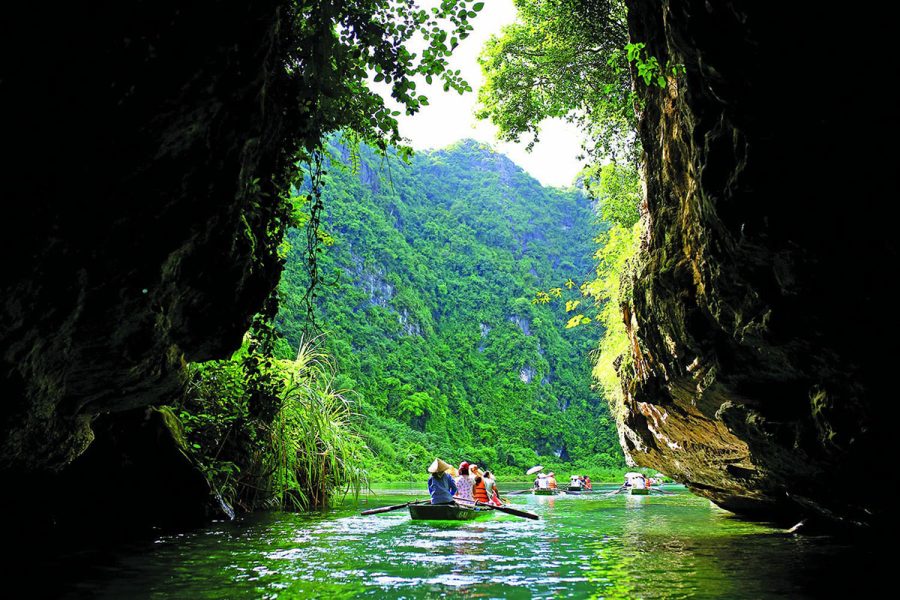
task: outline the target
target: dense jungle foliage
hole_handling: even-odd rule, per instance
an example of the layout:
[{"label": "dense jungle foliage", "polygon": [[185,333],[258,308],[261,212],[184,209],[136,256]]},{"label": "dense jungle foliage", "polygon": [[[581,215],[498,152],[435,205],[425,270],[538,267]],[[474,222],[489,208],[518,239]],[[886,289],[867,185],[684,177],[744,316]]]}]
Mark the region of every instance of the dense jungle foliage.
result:
[{"label": "dense jungle foliage", "polygon": [[[362,59],[327,21],[343,56],[355,64],[350,88],[339,73],[317,78],[328,85],[317,91],[324,99],[329,84],[351,101],[348,113],[332,100],[319,105],[321,133],[343,129],[341,141],[306,143],[298,157],[311,167],[295,176],[293,226],[281,251],[287,262],[277,301],[273,296],[243,348],[231,359],[192,367],[189,393],[179,408],[195,455],[218,494],[244,508],[276,505],[301,508],[325,504],[335,491],[357,489],[370,480],[417,479],[435,454],[453,462],[470,459],[505,476],[517,476],[537,462],[562,472],[588,472],[596,479],[617,477],[624,465],[607,400],[615,413],[623,398],[617,372],[627,354],[627,339],[619,310],[621,281],[640,238],[636,161],[634,73],[649,69],[652,61],[627,41],[621,1],[516,0],[520,21],[487,44],[481,60],[487,83],[479,93],[481,117],[493,119],[505,139],[537,138],[543,118],[563,117],[582,126],[592,164],[584,173],[579,190],[545,189],[505,158],[472,141],[412,156],[400,146],[395,117],[366,86]],[[400,47],[372,66],[376,80],[392,84],[392,95],[413,113],[429,101],[416,93],[412,76],[443,77],[447,90],[470,91],[468,84],[446,68],[446,57],[469,30],[481,3],[457,12],[450,2],[431,15],[401,8],[382,35],[405,42],[415,29],[431,44],[420,59]],[[310,342],[310,316],[322,326],[314,349]],[[602,393],[590,389],[592,371]]]},{"label": "dense jungle foliage", "polygon": [[643,42],[628,39],[625,6],[623,0],[515,0],[519,20],[488,41],[479,59],[486,80],[479,92],[479,116],[496,124],[502,138],[515,141],[527,135],[532,141],[538,139],[542,120],[552,117],[562,118],[577,125],[584,133],[583,151],[591,163],[582,171],[585,190],[597,201],[604,228],[596,238],[595,274],[572,285],[561,286],[562,277],[552,287],[538,291],[533,300],[537,305],[566,304],[567,327],[590,326],[600,343],[592,354],[594,379],[617,419],[623,416],[624,396],[618,371],[630,368],[630,355],[621,306],[628,300],[622,296],[622,282],[629,274],[638,251],[642,227],[639,208],[641,189],[639,174],[641,149],[635,128],[641,107],[637,90],[642,86],[667,87],[685,72],[683,65],[664,63],[647,54]]},{"label": "dense jungle foliage", "polygon": [[[407,165],[392,155],[383,158],[364,146],[355,157],[346,146],[334,143],[323,180],[328,248],[319,258],[320,277],[327,283],[317,300],[317,315],[324,327],[323,344],[338,362],[338,386],[354,389],[360,431],[375,455],[366,465],[371,477],[379,480],[418,477],[436,454],[450,461],[470,460],[511,477],[539,462],[565,472],[615,470],[625,466],[604,399],[591,389],[589,354],[597,330],[565,330],[562,306],[536,306],[529,300],[535,291],[565,276],[581,280],[592,271],[593,211],[583,191],[545,188],[506,158],[475,142],[463,141],[445,150],[419,153]],[[281,308],[276,327],[285,337],[280,354],[288,358],[302,339],[305,311],[303,299],[308,284],[306,246],[299,231],[289,232],[291,246],[281,286]]]}]

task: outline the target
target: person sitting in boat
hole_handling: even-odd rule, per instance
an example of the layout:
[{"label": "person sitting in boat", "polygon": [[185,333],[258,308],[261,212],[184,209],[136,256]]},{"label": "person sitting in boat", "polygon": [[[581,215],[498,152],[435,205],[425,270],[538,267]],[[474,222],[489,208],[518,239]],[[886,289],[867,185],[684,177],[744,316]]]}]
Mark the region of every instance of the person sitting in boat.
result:
[{"label": "person sitting in boat", "polygon": [[457,487],[453,478],[448,472],[453,468],[449,464],[438,458],[437,457],[427,470],[431,475],[428,481],[428,489],[431,496],[431,504],[451,504],[454,502],[453,497],[457,492]]},{"label": "person sitting in boat", "polygon": [[492,473],[488,471],[484,473],[485,486],[489,500],[489,503],[497,506],[502,505],[499,496],[499,491],[496,485],[496,481]]},{"label": "person sitting in boat", "polygon": [[584,478],[584,485],[585,489],[590,490],[592,489],[592,484],[591,480],[589,476],[585,475]]},{"label": "person sitting in boat", "polygon": [[544,474],[539,474],[535,482],[535,489],[548,489],[548,477]]},{"label": "person sitting in boat", "polygon": [[547,488],[554,490],[558,488],[558,484],[555,478],[555,473],[552,472],[547,475]]},{"label": "person sitting in boat", "polygon": [[474,478],[472,492],[474,501],[488,503],[489,499],[485,480],[482,473],[477,465],[470,466],[470,470]]},{"label": "person sitting in boat", "polygon": [[474,500],[473,495],[473,479],[470,473],[470,466],[468,462],[464,461],[460,465],[458,471],[459,475],[456,480],[457,492],[458,497],[465,500]]}]

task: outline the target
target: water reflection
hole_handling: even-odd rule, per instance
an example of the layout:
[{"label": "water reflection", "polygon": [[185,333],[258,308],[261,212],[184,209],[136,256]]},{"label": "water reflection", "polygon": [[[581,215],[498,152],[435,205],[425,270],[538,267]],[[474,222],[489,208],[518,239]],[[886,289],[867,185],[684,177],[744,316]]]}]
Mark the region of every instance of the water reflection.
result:
[{"label": "water reflection", "polygon": [[[314,517],[280,513],[261,515],[235,523],[219,523],[201,532],[161,538],[154,544],[129,550],[78,584],[81,593],[97,597],[150,596],[210,598],[309,597],[437,597],[449,593],[461,597],[553,598],[564,597],[644,598],[693,597],[759,598],[774,595],[801,596],[819,575],[817,566],[837,564],[855,550],[830,540],[811,542],[737,520],[703,500],[683,492],[672,496],[513,496],[518,506],[542,515],[538,522],[497,514],[478,521],[437,523],[413,522],[404,510],[363,518],[355,505]],[[409,498],[390,494],[368,505],[396,504]]]}]

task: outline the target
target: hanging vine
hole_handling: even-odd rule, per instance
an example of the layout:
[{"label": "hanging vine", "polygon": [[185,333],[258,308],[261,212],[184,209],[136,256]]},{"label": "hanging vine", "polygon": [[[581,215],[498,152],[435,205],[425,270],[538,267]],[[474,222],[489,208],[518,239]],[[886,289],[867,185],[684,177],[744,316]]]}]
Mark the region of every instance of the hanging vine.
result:
[{"label": "hanging vine", "polygon": [[306,244],[306,269],[308,277],[308,286],[303,297],[303,303],[306,314],[304,329],[306,336],[311,339],[322,330],[316,320],[315,309],[315,304],[318,293],[317,288],[321,282],[318,259],[323,250],[323,234],[320,230],[321,221],[324,205],[322,198],[323,180],[326,173],[323,167],[324,157],[324,152],[321,147],[317,147],[311,154],[308,162],[309,178],[309,186],[305,201],[309,205],[308,219],[305,224]]}]

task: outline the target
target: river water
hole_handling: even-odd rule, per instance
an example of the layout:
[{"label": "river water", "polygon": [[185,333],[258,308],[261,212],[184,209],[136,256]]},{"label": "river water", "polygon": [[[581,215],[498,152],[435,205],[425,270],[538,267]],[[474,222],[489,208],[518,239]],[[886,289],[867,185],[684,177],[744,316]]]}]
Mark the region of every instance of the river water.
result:
[{"label": "river water", "polygon": [[264,513],[180,534],[168,534],[97,557],[56,583],[63,596],[111,598],[152,597],[167,598],[436,598],[446,596],[468,598],[784,598],[829,597],[859,580],[872,558],[867,550],[831,538],[794,536],[773,528],[743,521],[674,485],[667,496],[510,496],[513,506],[536,513],[542,520],[533,521],[497,513],[471,522],[439,523],[411,521],[406,509],[372,516],[359,516],[359,510],[425,497],[410,490],[383,490],[377,495],[318,514]]}]

